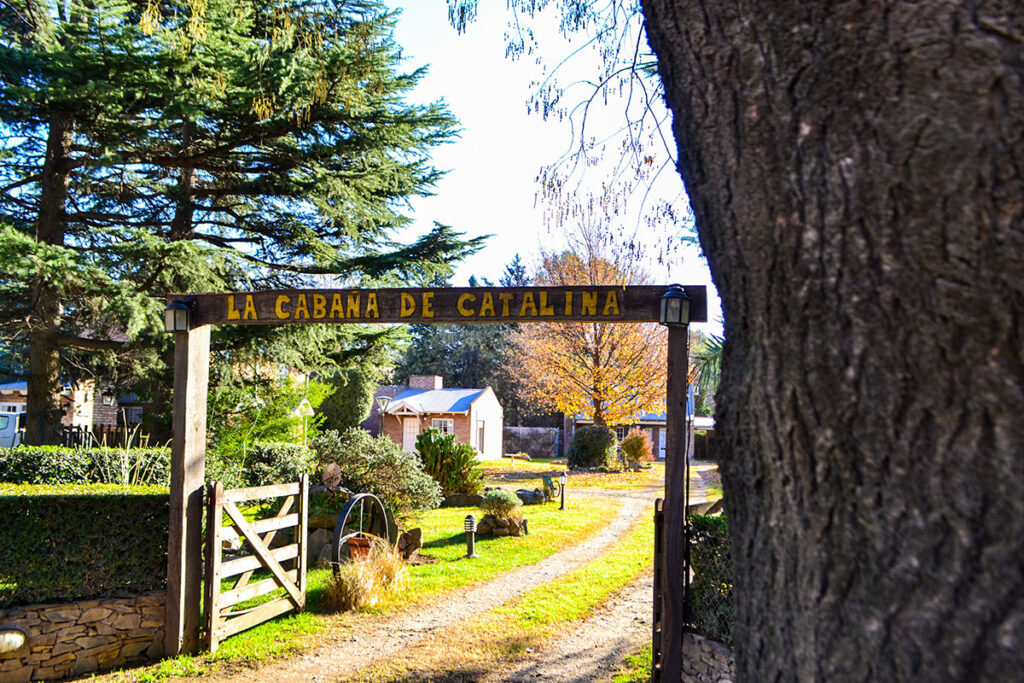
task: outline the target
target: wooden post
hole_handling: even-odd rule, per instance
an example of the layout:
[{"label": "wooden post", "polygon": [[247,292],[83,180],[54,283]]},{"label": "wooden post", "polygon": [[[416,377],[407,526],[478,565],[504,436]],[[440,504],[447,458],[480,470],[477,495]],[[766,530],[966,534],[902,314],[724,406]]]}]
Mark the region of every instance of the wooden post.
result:
[{"label": "wooden post", "polygon": [[202,565],[202,524],[207,395],[209,370],[210,326],[205,325],[183,333],[175,333],[174,409],[170,493],[165,649],[167,656],[195,652],[199,644]]},{"label": "wooden post", "polygon": [[221,482],[211,482],[209,486],[207,508],[207,560],[205,576],[205,603],[207,647],[211,653],[216,652],[219,644],[217,633],[220,623],[220,607],[218,598],[220,594],[220,569],[222,554],[222,534],[223,486]]},{"label": "wooden post", "polygon": [[299,607],[300,611],[305,609],[307,584],[308,522],[309,498],[308,474],[302,473],[299,480],[300,490],[298,496],[298,510],[299,522],[296,528],[296,541],[298,545],[298,554],[296,562],[298,587],[301,598]]},{"label": "wooden post", "polygon": [[681,681],[682,643],[684,620],[685,562],[684,531],[686,508],[687,383],[688,365],[688,328],[684,326],[668,328],[666,444],[665,502],[664,506],[662,586],[661,681]]}]

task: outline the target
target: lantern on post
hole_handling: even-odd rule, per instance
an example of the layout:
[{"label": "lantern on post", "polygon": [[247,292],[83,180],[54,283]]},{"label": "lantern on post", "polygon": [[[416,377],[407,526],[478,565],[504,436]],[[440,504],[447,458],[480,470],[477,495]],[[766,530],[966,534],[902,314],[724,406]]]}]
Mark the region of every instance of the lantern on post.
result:
[{"label": "lantern on post", "polygon": [[659,324],[670,327],[686,327],[689,322],[689,315],[690,299],[681,285],[673,284],[661,298],[660,305]]},{"label": "lantern on post", "polygon": [[386,410],[391,400],[391,397],[384,395],[380,395],[373,398],[378,408],[379,413],[378,418],[378,431],[377,436],[379,437],[383,432],[383,418]]},{"label": "lantern on post", "polygon": [[113,406],[115,402],[116,395],[112,388],[107,387],[101,394],[101,401],[102,405],[107,406]]},{"label": "lantern on post", "polygon": [[465,528],[467,543],[467,554],[464,556],[468,559],[478,558],[478,556],[475,552],[475,535],[477,527],[477,521],[474,515],[471,514],[466,516],[465,521]]},{"label": "lantern on post", "polygon": [[164,313],[165,331],[177,333],[190,331],[192,324],[192,316],[195,306],[195,300],[191,297],[187,299],[176,299],[169,303],[165,309]]},{"label": "lantern on post", "polygon": [[559,510],[565,510],[564,500],[565,502],[565,490],[567,483],[567,471],[563,470],[559,478],[561,501]]}]

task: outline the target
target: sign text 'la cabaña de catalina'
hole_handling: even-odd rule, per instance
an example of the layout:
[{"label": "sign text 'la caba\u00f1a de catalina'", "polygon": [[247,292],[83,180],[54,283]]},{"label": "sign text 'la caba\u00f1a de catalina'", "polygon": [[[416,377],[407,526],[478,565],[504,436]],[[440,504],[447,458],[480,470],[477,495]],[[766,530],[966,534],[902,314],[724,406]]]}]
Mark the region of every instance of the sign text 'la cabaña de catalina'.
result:
[{"label": "sign text 'la caba\u00f1a de catalina'", "polygon": [[[485,323],[562,321],[653,322],[658,320],[659,301],[668,286],[574,286],[570,287],[526,287],[331,289],[316,289],[177,295],[171,295],[168,300],[183,299],[196,302],[193,314],[194,324],[396,323],[439,323],[462,322]],[[690,300],[690,321],[706,321],[706,303],[704,286],[685,287]]]}]

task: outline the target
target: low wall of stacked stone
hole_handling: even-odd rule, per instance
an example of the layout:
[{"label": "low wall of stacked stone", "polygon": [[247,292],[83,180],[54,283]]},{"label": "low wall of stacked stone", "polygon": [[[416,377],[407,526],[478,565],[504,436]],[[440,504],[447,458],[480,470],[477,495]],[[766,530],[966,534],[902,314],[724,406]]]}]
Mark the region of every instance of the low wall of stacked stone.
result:
[{"label": "low wall of stacked stone", "polygon": [[0,629],[18,629],[26,635],[24,646],[12,652],[0,653],[0,682],[17,683],[40,680],[52,680],[156,660],[163,654],[166,591],[157,591],[129,598],[108,598],[57,604],[28,605],[0,609]]},{"label": "low wall of stacked stone", "polygon": [[730,683],[734,680],[735,664],[732,652],[727,646],[693,633],[683,633],[682,666],[682,682],[687,683]]}]

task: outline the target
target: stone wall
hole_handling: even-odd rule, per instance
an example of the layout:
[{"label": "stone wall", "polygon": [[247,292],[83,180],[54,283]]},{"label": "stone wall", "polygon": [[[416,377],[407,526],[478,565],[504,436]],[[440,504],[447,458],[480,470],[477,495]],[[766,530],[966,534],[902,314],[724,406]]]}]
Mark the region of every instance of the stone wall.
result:
[{"label": "stone wall", "polygon": [[68,603],[20,606],[0,609],[0,628],[16,628],[27,634],[26,643],[19,650],[0,655],[0,680],[4,683],[19,683],[38,680],[52,680],[156,660],[162,655],[165,617],[165,591],[158,591],[133,597],[98,599]]},{"label": "stone wall", "polygon": [[503,453],[512,453],[525,452],[532,458],[551,458],[559,456],[558,439],[559,441],[560,430],[556,428],[540,427],[515,427],[505,426],[503,432],[504,440]]},{"label": "stone wall", "polygon": [[682,668],[682,682],[687,683],[731,683],[734,679],[735,664],[731,650],[721,643],[707,639],[694,633],[683,633]]}]

